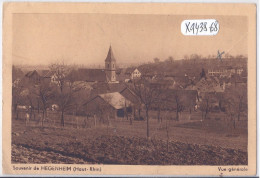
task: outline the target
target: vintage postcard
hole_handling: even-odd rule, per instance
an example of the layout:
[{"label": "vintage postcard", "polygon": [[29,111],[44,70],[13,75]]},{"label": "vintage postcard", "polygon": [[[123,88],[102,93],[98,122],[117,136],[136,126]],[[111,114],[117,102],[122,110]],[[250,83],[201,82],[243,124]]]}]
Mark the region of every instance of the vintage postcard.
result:
[{"label": "vintage postcard", "polygon": [[126,175],[211,175],[220,176],[239,175],[256,175],[256,4],[248,4],[134,3],[5,3],[3,11],[3,174],[37,174]]}]

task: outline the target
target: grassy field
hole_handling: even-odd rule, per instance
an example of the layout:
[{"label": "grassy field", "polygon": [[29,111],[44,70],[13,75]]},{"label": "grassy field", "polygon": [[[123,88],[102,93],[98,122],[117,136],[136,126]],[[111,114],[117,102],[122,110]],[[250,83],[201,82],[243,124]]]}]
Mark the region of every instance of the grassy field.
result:
[{"label": "grassy field", "polygon": [[[26,126],[24,120],[17,120],[13,119],[12,126],[12,163],[94,163],[117,164],[161,164],[184,165],[198,164],[199,165],[236,165],[247,164],[247,129],[244,121],[237,122],[237,126],[234,130],[231,122],[213,119],[204,121],[197,119],[176,121],[172,120],[159,123],[155,118],[150,120],[150,135],[151,139],[147,141],[146,136],[146,121],[133,121],[132,126],[128,120],[119,119],[115,120],[110,120],[109,125],[105,124],[101,124],[96,120],[96,127],[93,118],[87,118],[79,117],[76,119],[72,116],[66,116],[64,129],[59,126],[59,118],[57,117],[55,122],[51,119],[46,120],[42,128],[39,121],[32,121]],[[167,138],[167,132],[166,125],[167,123],[169,140]],[[167,140],[169,141],[167,150]]]}]

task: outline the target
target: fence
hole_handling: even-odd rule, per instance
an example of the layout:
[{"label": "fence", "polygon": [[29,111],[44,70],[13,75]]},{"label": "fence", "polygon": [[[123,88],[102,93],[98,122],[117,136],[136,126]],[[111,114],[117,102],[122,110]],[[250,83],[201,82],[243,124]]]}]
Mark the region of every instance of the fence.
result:
[{"label": "fence", "polygon": [[[98,125],[108,125],[114,119],[107,120],[107,118],[103,119],[98,118],[100,117],[88,116],[78,116],[74,115],[64,114],[64,123],[65,127],[82,128],[87,128],[94,127]],[[41,111],[34,111],[30,113],[25,110],[20,110],[22,111],[14,112],[12,113],[12,117],[13,119],[24,120],[25,123],[26,121],[26,116],[27,112],[30,116],[29,123],[29,125],[33,126],[42,125],[43,112]],[[60,127],[61,125],[61,112],[55,111],[47,111],[47,112],[43,121],[43,125],[46,126]],[[119,119],[115,119],[121,121],[125,119],[121,118]]]}]

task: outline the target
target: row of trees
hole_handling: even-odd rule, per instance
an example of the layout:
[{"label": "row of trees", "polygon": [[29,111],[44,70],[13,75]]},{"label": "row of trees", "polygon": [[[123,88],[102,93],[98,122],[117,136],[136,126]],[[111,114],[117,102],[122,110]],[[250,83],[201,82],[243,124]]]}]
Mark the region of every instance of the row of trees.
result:
[{"label": "row of trees", "polygon": [[17,85],[13,85],[12,92],[12,103],[14,111],[18,117],[18,110],[17,106],[20,105],[31,106],[27,110],[30,114],[31,119],[35,115],[35,111],[42,112],[41,120],[42,124],[46,117],[47,109],[51,109],[54,104],[59,107],[57,108],[60,112],[60,116],[61,126],[64,126],[64,116],[65,112],[69,111],[76,112],[84,101],[84,95],[86,95],[86,92],[82,92],[82,86],[80,82],[75,81],[74,76],[69,75],[72,70],[71,68],[63,63],[59,63],[50,65],[50,70],[55,78],[55,82],[51,82],[43,78],[38,81],[32,81],[24,77]]},{"label": "row of trees", "polygon": [[[192,60],[195,64],[196,60],[206,59],[208,60],[213,59],[217,59],[217,55],[212,55],[204,56],[197,54],[193,54],[189,55],[184,55],[183,59],[186,60]],[[234,56],[229,53],[225,53],[223,56],[223,58],[228,59],[244,59],[247,57],[243,55],[238,55]],[[175,61],[173,57],[171,56],[170,56],[164,60],[165,62],[172,63]],[[161,60],[157,57],[153,59],[154,63],[159,63]]]}]

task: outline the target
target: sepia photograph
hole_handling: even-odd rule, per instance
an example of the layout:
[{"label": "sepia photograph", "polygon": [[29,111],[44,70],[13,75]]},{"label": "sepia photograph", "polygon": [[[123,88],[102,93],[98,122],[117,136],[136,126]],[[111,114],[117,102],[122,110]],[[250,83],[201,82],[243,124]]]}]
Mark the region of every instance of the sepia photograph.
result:
[{"label": "sepia photograph", "polygon": [[85,169],[89,171],[102,171],[100,165],[142,165],[173,166],[237,166],[235,171],[242,172],[247,170],[249,155],[249,94],[249,60],[257,61],[249,57],[249,17],[241,15],[205,15],[110,13],[12,13],[12,19],[10,76],[11,88],[11,103],[8,107],[11,112],[11,145],[10,149],[11,164],[24,166],[20,167],[12,166],[13,170],[30,170],[30,165],[48,164],[55,167],[39,166],[40,170],[65,170],[54,166],[62,164],[67,165],[66,169],[72,169],[68,165],[96,165]]}]

